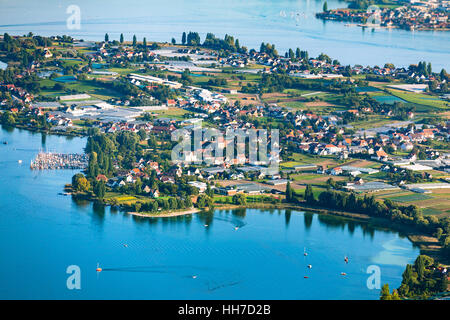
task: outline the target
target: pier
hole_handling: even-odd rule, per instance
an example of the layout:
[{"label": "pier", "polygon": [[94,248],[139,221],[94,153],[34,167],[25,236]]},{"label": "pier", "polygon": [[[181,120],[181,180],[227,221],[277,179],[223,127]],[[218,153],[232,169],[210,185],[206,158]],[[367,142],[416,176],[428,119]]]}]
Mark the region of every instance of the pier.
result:
[{"label": "pier", "polygon": [[85,154],[68,154],[45,152],[40,152],[35,159],[31,161],[30,168],[33,170],[47,170],[70,169],[85,169],[88,165],[89,157]]}]

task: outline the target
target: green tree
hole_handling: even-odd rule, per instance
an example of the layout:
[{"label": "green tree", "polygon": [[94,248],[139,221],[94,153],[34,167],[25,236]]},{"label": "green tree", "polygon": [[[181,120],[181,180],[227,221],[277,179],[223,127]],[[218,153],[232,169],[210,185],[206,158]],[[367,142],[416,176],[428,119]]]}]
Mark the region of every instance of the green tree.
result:
[{"label": "green tree", "polygon": [[182,37],[182,44],[185,45],[186,43],[187,38],[186,33],[187,32],[183,32]]},{"label": "green tree", "polygon": [[214,195],[214,193],[210,186],[210,185],[208,182],[207,188],[205,192],[209,197],[213,197]]},{"label": "green tree", "polygon": [[425,276],[426,272],[426,268],[431,266],[434,262],[434,259],[428,256],[424,255],[420,255],[416,258],[415,262],[414,267],[418,275],[419,280],[423,280]]},{"label": "green tree", "polygon": [[99,173],[98,156],[96,152],[91,152],[90,154],[88,168],[87,176],[91,178],[95,178],[97,177]]},{"label": "green tree", "polygon": [[247,202],[246,195],[242,193],[240,193],[235,195],[234,195],[232,199],[233,204],[240,205],[245,205]]},{"label": "green tree", "polygon": [[188,195],[184,201],[186,209],[187,208],[191,208],[193,204],[192,205],[192,201],[190,197]]},{"label": "green tree", "polygon": [[290,48],[288,52],[288,56],[290,59],[294,59],[295,55],[293,50]]},{"label": "green tree", "polygon": [[153,212],[157,212],[158,210],[158,203],[157,201],[153,201],[152,206],[152,210]]},{"label": "green tree", "polygon": [[2,120],[2,124],[9,125],[11,126],[15,124],[15,119],[14,115],[10,112],[8,111],[4,111],[6,112],[3,112],[1,119]]},{"label": "green tree", "polygon": [[105,195],[106,189],[106,187],[104,181],[100,180],[101,181],[97,181],[94,185],[94,190],[93,188],[94,193],[99,199],[103,199]]},{"label": "green tree", "polygon": [[104,39],[105,42],[109,42],[109,37],[108,33],[106,33]]},{"label": "green tree", "polygon": [[213,204],[213,202],[212,198],[205,194],[201,194],[197,199],[197,207],[200,208],[204,208],[209,207],[207,208],[212,208]]},{"label": "green tree", "polygon": [[389,285],[387,283],[382,286],[380,297],[380,300],[392,300],[392,297],[390,293]]},{"label": "green tree", "polygon": [[171,210],[175,210],[178,209],[178,203],[176,199],[177,198],[171,197],[169,199],[169,205]]},{"label": "green tree", "polygon": [[132,42],[133,47],[136,47],[137,43],[137,40],[136,35],[133,35],[133,44]]},{"label": "green tree", "polygon": [[142,207],[142,203],[141,202],[138,202],[134,203],[133,207],[134,206],[135,213],[136,212],[140,212]]},{"label": "green tree", "polygon": [[124,37],[122,32],[120,35],[120,42],[122,45],[124,41]]},{"label": "green tree", "polygon": [[292,186],[291,188],[291,185],[289,180],[286,186],[286,192],[285,190],[286,197],[286,201],[288,202],[292,202],[294,199]]},{"label": "green tree", "polygon": [[392,294],[391,296],[391,300],[401,300],[401,299],[397,290],[394,289]]},{"label": "green tree", "polygon": [[89,182],[83,174],[79,173],[80,174],[77,174],[72,177],[72,187],[75,191],[80,192],[88,192],[90,189],[90,184]]},{"label": "green tree", "polygon": [[328,12],[328,10],[327,1],[325,1],[323,5],[323,10],[324,12]]},{"label": "green tree", "polygon": [[311,185],[308,184],[306,187],[305,191],[304,198],[307,203],[311,203],[312,204],[316,202],[314,196],[313,191]]}]

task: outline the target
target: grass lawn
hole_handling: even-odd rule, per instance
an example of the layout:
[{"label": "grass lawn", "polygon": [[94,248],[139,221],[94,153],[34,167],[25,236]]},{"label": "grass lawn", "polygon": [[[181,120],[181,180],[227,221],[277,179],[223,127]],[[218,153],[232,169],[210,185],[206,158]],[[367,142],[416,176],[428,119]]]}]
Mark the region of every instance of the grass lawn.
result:
[{"label": "grass lawn", "polygon": [[168,117],[172,118],[183,119],[183,115],[189,112],[185,110],[177,107],[169,107],[168,110],[159,110],[154,112],[158,114],[157,118],[166,118]]}]

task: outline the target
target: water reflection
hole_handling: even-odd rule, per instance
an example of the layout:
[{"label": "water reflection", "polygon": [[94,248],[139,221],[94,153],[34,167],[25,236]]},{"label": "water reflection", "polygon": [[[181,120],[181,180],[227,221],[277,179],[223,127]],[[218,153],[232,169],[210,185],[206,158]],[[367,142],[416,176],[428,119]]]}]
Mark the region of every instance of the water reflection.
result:
[{"label": "water reflection", "polygon": [[45,149],[47,137],[47,134],[46,133],[42,133],[41,136],[41,144],[42,148],[44,148]]},{"label": "water reflection", "polygon": [[292,214],[291,210],[286,210],[285,213],[285,221],[286,229],[289,225],[289,223],[291,218],[291,214]]},{"label": "water reflection", "polygon": [[93,212],[92,219],[94,223],[98,226],[102,226],[104,224],[105,216],[105,205],[97,201],[93,203]]},{"label": "water reflection", "polygon": [[305,212],[304,215],[304,222],[305,230],[310,230],[313,220],[314,214],[309,212]]},{"label": "water reflection", "polygon": [[13,133],[15,129],[14,127],[5,125],[1,125],[2,130],[3,130],[8,133]]},{"label": "water reflection", "polygon": [[86,208],[91,205],[91,201],[88,201],[84,199],[79,198],[74,196],[71,197],[73,203],[79,208]]},{"label": "water reflection", "polygon": [[[164,229],[172,225],[185,225],[187,230],[194,220],[203,227],[207,234],[214,228],[215,223],[226,223],[236,230],[247,226],[247,210],[256,210],[251,214],[266,213],[272,215],[277,212],[277,216],[284,215],[284,223],[286,231],[292,222],[292,217],[299,214],[303,216],[302,222],[302,226],[305,232],[309,232],[314,223],[314,217],[317,216],[317,223],[322,226],[331,231],[336,230],[348,231],[347,234],[353,236],[358,228],[363,236],[373,239],[377,230],[382,230],[389,233],[398,233],[382,227],[337,216],[292,210],[270,209],[265,210],[240,208],[239,209],[215,210],[202,211],[195,214],[182,215],[171,217],[158,218],[156,217],[144,217],[131,215],[123,211],[118,207],[107,207],[103,204],[99,202],[92,202],[80,198],[72,197],[72,203],[86,213],[92,205],[92,213],[93,221],[98,225],[103,224],[107,214],[110,213],[114,215],[121,212],[125,219],[131,218],[133,222],[140,225],[146,223],[153,225],[161,224]],[[405,235],[399,233],[399,238],[404,239]]]}]

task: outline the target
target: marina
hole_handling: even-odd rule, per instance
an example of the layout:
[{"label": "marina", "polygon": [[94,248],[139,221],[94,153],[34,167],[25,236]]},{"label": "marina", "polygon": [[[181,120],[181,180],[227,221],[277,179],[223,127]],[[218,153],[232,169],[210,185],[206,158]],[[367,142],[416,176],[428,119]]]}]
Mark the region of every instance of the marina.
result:
[{"label": "marina", "polygon": [[80,154],[74,153],[69,154],[46,152],[39,152],[35,159],[31,161],[30,168],[33,170],[47,170],[70,169],[84,169],[87,167],[89,159],[88,155],[84,154]]}]

